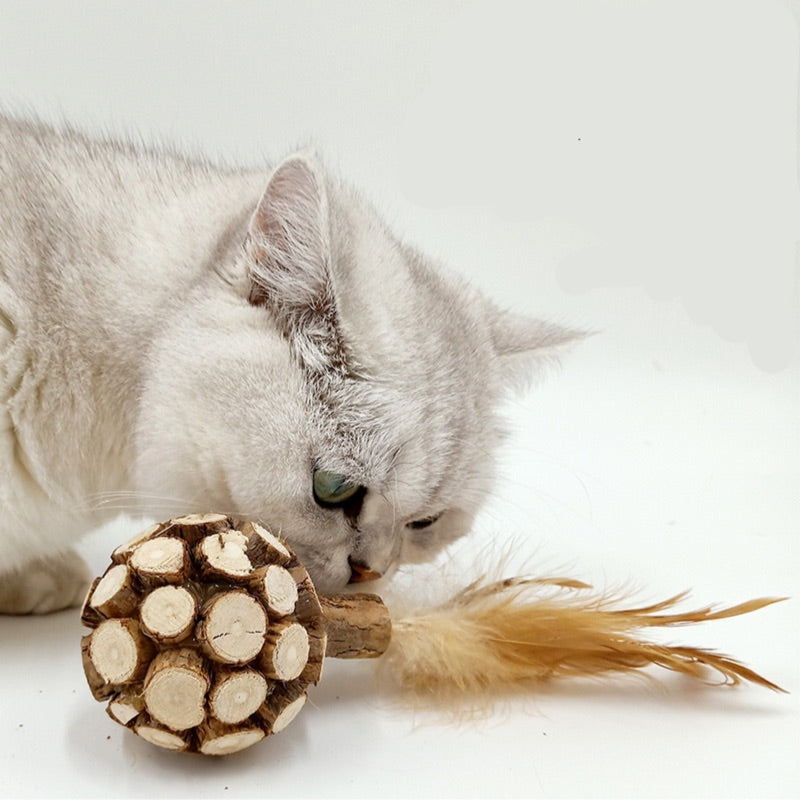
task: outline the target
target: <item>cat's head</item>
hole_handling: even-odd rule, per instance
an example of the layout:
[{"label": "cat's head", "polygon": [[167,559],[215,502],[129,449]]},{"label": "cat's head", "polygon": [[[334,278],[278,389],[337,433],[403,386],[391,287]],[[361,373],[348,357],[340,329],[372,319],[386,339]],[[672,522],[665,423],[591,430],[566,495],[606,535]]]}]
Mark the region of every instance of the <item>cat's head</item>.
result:
[{"label": "cat's head", "polygon": [[492,482],[494,453],[502,435],[495,409],[508,388],[577,334],[549,324],[504,313],[460,279],[434,268],[418,253],[398,241],[371,210],[348,189],[329,179],[312,159],[295,155],[277,167],[241,238],[231,264],[217,270],[187,300],[186,309],[168,321],[151,359],[138,428],[138,485],[145,495],[176,498],[175,511],[216,510],[259,518],[287,538],[306,564],[320,591],[334,591],[366,571],[384,573],[400,561],[427,559],[468,529]]}]

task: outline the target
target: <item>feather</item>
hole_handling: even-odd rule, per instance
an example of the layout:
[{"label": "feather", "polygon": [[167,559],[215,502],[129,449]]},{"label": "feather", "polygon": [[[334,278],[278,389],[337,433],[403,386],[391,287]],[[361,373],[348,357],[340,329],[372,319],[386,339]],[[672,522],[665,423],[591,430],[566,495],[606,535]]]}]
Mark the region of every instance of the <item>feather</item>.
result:
[{"label": "feather", "polygon": [[592,591],[586,583],[564,578],[511,578],[496,582],[476,581],[441,606],[394,621],[388,663],[404,689],[429,697],[446,697],[455,690],[483,697],[494,689],[558,677],[595,677],[614,672],[631,672],[654,664],[702,680],[710,669],[718,673],[724,684],[735,685],[744,680],[779,692],[783,689],[729,656],[697,647],[660,645],[641,638],[641,629],[664,628],[721,619],[752,612],[786,598],[763,598],[716,610],[711,605],[689,612],[674,612],[674,607],[688,596],[686,592],[648,606],[624,609],[613,596]]}]

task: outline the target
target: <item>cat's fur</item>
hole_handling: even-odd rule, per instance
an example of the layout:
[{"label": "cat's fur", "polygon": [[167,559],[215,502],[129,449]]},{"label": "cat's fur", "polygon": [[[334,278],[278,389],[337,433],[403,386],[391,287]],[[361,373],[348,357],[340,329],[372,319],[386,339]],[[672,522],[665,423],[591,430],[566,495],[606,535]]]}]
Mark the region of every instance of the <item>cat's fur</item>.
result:
[{"label": "cat's fur", "polygon": [[[426,558],[467,529],[489,485],[499,430],[494,408],[524,360],[551,351],[573,336],[562,328],[504,313],[461,281],[440,271],[390,233],[371,208],[306,155],[291,156],[274,170],[228,170],[168,153],[85,137],[73,131],[0,117],[0,583],[0,612],[48,611],[77,601],[85,587],[85,569],[70,548],[79,536],[114,512],[103,510],[107,492],[132,492],[142,513],[160,517],[212,509],[262,519],[289,538],[322,591],[338,589],[350,579],[350,560],[382,573],[398,560]],[[316,467],[345,475],[367,489],[357,517],[315,504],[310,484]],[[408,524],[438,515],[427,528]]]}]

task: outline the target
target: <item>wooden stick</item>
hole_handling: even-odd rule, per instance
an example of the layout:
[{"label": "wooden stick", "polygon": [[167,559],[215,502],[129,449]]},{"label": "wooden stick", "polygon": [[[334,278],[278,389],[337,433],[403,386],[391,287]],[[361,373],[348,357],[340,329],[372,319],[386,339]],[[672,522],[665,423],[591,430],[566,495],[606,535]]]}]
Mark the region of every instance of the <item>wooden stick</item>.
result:
[{"label": "wooden stick", "polygon": [[114,695],[115,690],[113,686],[101,676],[95,667],[91,659],[90,650],[92,635],[90,634],[82,637],[81,642],[82,661],[85,675],[91,692],[94,698],[99,701],[103,701]]},{"label": "wooden stick", "polygon": [[220,513],[205,513],[203,514],[194,514],[175,518],[169,522],[169,532],[186,540],[191,547],[195,546],[202,537],[216,533],[228,531],[232,526],[231,519]]},{"label": "wooden stick", "polygon": [[216,671],[208,703],[211,714],[219,721],[228,724],[234,724],[242,722],[248,717],[255,713],[265,700],[269,689],[267,682],[263,675],[252,669],[231,669],[221,668]]},{"label": "wooden stick", "polygon": [[327,641],[327,634],[324,619],[318,621],[306,627],[309,639],[309,651],[307,663],[300,676],[300,680],[306,685],[318,683],[322,677]]},{"label": "wooden stick", "polygon": [[127,689],[113,696],[108,705],[106,710],[110,717],[120,724],[127,727],[133,722],[144,709],[144,699],[139,691]]},{"label": "wooden stick", "polygon": [[234,665],[242,665],[249,662],[257,656],[263,647],[267,630],[267,615],[262,605],[244,590],[234,590],[216,594],[202,609],[196,631],[197,638],[203,650],[212,660],[222,663]]},{"label": "wooden stick", "polygon": [[112,560],[116,563],[123,563],[127,562],[134,551],[140,544],[154,537],[168,525],[168,523],[159,523],[151,526],[138,533],[127,542],[115,549],[111,556]]},{"label": "wooden stick", "polygon": [[201,540],[195,549],[195,560],[203,576],[230,582],[243,583],[249,581],[253,572],[253,565],[247,554],[248,539],[242,532],[233,530],[207,536]]},{"label": "wooden stick", "polygon": [[254,594],[259,597],[266,606],[271,617],[283,617],[294,613],[298,598],[298,587],[292,574],[283,567],[274,564],[258,569],[253,575],[253,579],[250,585]]},{"label": "wooden stick", "polygon": [[188,547],[184,540],[171,536],[162,536],[148,540],[137,546],[131,555],[128,563],[146,586],[181,583],[188,578],[191,567]]},{"label": "wooden stick", "polygon": [[161,725],[145,713],[141,713],[132,727],[134,732],[143,739],[157,746],[168,750],[179,751],[188,750],[191,739],[190,733],[184,732],[179,733],[170,730]]},{"label": "wooden stick", "polygon": [[87,627],[94,628],[98,626],[104,619],[103,615],[91,606],[89,602],[96,588],[102,579],[102,577],[96,577],[92,583],[87,593],[82,606],[80,619],[82,624]]},{"label": "wooden stick", "polygon": [[199,749],[203,754],[216,756],[227,755],[244,749],[256,743],[265,737],[265,732],[259,727],[252,724],[246,727],[227,725],[210,717],[198,727],[197,732],[199,743]]},{"label": "wooden stick", "polygon": [[104,617],[122,617],[131,613],[137,606],[139,602],[139,597],[133,585],[133,573],[126,564],[119,564],[110,567],[95,587],[87,603]]},{"label": "wooden stick", "polygon": [[281,622],[271,625],[267,633],[264,647],[261,654],[260,663],[265,675],[272,678],[283,681],[290,681],[300,676],[307,664],[309,653],[309,638],[306,629],[300,624],[293,622]]},{"label": "wooden stick", "polygon": [[167,585],[155,589],[144,598],[140,608],[140,618],[143,630],[152,638],[163,644],[173,644],[183,641],[191,635],[194,629],[198,610],[198,601],[194,594],[184,587],[180,586]]},{"label": "wooden stick", "polygon": [[279,733],[284,729],[294,720],[305,704],[307,697],[305,691],[299,683],[288,683],[276,689],[258,710],[257,714],[264,726],[265,730],[268,734]]},{"label": "wooden stick", "polygon": [[257,523],[247,522],[241,527],[241,531],[247,538],[247,553],[253,563],[262,566],[268,564],[286,565],[295,557],[284,544],[275,536]]},{"label": "wooden stick", "polygon": [[319,598],[325,618],[327,636],[326,656],[340,658],[372,658],[382,655],[388,647],[391,639],[391,621],[387,608],[377,595],[362,593],[358,594],[338,595]]},{"label": "wooden stick", "polygon": [[181,648],[162,651],[153,659],[144,682],[144,702],[151,717],[173,731],[182,731],[199,725],[205,718],[205,699],[210,683],[209,676],[202,657],[192,648]]},{"label": "wooden stick", "polygon": [[298,563],[287,566],[298,588],[298,600],[296,604],[295,614],[302,621],[318,617],[321,613],[321,608],[316,590],[304,566]]},{"label": "wooden stick", "polygon": [[105,683],[116,685],[134,682],[143,678],[154,652],[153,644],[141,631],[138,623],[131,619],[109,619],[100,624],[90,636],[87,645],[87,655],[95,671]]}]

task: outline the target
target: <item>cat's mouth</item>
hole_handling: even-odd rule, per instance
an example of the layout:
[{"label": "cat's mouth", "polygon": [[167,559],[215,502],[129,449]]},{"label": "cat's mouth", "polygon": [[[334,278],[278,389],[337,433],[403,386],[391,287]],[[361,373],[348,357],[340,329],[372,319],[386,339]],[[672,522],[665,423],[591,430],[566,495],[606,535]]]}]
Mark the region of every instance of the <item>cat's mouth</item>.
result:
[{"label": "cat's mouth", "polygon": [[348,583],[353,584],[367,582],[377,580],[382,577],[382,573],[374,570],[363,564],[356,561],[348,557],[348,562],[351,571],[351,575]]}]

